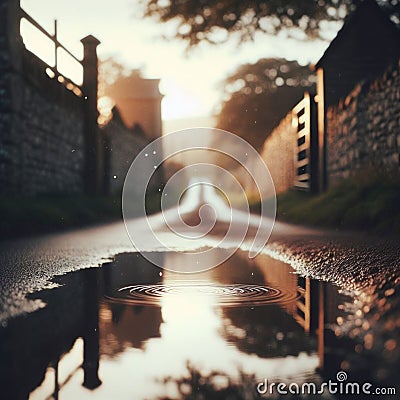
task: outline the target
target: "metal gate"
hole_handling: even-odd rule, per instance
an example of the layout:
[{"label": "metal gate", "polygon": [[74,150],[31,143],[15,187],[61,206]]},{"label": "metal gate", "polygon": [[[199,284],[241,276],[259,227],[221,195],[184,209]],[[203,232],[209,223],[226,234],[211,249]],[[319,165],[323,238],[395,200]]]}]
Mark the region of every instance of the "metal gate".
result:
[{"label": "metal gate", "polygon": [[310,192],[318,192],[318,139],[317,130],[316,109],[314,101],[307,91],[303,98],[292,110],[293,125],[296,129],[296,141],[294,159],[295,172],[294,187],[297,189]]}]

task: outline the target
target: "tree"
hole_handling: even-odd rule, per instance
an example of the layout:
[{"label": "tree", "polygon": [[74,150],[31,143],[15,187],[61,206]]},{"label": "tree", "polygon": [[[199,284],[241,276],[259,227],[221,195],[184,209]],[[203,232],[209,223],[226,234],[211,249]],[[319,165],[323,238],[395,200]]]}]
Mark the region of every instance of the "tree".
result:
[{"label": "tree", "polygon": [[[351,9],[363,0],[214,0],[137,0],[144,9],[144,16],[155,18],[158,22],[166,22],[173,21],[177,24],[175,37],[186,40],[190,48],[203,41],[214,43],[220,43],[235,34],[241,42],[252,40],[256,31],[274,34],[282,30],[304,32],[306,37],[311,38],[319,35],[322,21],[334,22],[341,21]],[[392,16],[392,20],[398,24],[400,16],[400,0],[376,0]]]},{"label": "tree", "polygon": [[308,37],[318,36],[321,21],[335,21],[342,20],[354,0],[252,0],[248,1],[236,0],[139,0],[143,7],[145,16],[152,17],[161,22],[176,21],[177,25],[176,37],[183,39],[188,42],[189,46],[193,46],[202,41],[213,43],[219,43],[228,38],[230,34],[237,34],[240,42],[253,39],[255,31],[274,33],[286,28],[296,29],[305,32]]},{"label": "tree", "polygon": [[128,76],[130,71],[124,66],[117,61],[110,57],[100,61],[99,65],[98,84],[98,102],[99,116],[98,121],[100,125],[104,125],[108,123],[112,116],[112,109],[115,104],[114,100],[110,97],[110,88],[117,82]]},{"label": "tree", "polygon": [[111,57],[109,57],[100,61],[99,66],[99,94],[98,92],[99,97],[105,96],[109,96],[109,90],[116,82],[121,80],[127,77],[132,71]]},{"label": "tree", "polygon": [[309,66],[301,66],[295,61],[289,61],[279,58],[262,59],[254,64],[246,64],[240,67],[223,82],[225,93],[225,100],[218,115],[217,124],[218,128],[230,131],[244,138],[258,150],[260,150],[267,136],[279,123],[282,119],[301,98],[305,90],[312,90],[315,78]]}]

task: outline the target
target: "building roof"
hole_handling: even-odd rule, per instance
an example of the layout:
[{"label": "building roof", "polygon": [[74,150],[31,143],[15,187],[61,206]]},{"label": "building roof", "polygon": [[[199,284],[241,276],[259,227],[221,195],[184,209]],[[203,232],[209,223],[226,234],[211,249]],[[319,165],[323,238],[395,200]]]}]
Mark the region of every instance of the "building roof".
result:
[{"label": "building roof", "polygon": [[163,97],[159,90],[159,79],[153,79],[143,78],[138,70],[134,70],[130,76],[122,78],[115,83],[110,89],[110,96],[116,100],[121,99],[134,99],[138,100],[153,99],[159,99]]},{"label": "building roof", "polygon": [[[364,25],[367,29],[369,24],[374,20],[385,26],[385,34],[391,35],[398,46],[392,50],[396,55],[400,55],[400,31],[396,25],[391,21],[389,15],[373,0],[365,0],[356,8],[357,9],[346,18],[343,26],[339,31],[336,37],[332,41],[320,59],[315,66],[315,68],[324,67],[326,63],[330,62],[330,57],[335,57],[335,53],[340,52],[340,44],[347,39],[356,25]],[[383,33],[379,31],[376,31],[372,33],[378,37]],[[363,37],[366,42],[368,37]]]},{"label": "building roof", "polygon": [[344,25],[318,62],[315,68],[324,68],[324,82],[325,104],[328,106],[336,104],[350,92],[358,83],[373,80],[392,64],[398,61],[400,54],[400,30],[392,22],[389,17],[378,5],[374,0],[364,0],[353,13],[346,18]]}]

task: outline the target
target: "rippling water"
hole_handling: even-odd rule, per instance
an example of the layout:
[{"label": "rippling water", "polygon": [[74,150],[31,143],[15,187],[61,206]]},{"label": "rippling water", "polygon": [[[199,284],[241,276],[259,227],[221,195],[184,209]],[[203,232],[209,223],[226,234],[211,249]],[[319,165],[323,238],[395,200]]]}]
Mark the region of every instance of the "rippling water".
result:
[{"label": "rippling water", "polygon": [[138,285],[133,285],[124,287],[116,291],[115,296],[107,296],[108,299],[122,303],[136,305],[152,305],[159,306],[162,298],[168,296],[182,296],[207,297],[211,296],[212,303],[215,305],[221,305],[227,307],[266,305],[275,303],[286,304],[294,301],[299,296],[294,296],[293,293],[277,288],[265,286],[246,284],[229,284],[224,285],[218,284],[201,284],[191,283],[179,284],[166,285],[162,284]]}]

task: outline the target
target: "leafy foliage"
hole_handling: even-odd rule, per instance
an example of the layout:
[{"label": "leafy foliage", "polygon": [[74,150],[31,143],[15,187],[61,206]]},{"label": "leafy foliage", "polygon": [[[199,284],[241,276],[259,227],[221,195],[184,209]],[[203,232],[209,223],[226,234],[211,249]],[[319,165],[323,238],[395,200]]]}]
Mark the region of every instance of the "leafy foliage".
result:
[{"label": "leafy foliage", "polygon": [[[241,43],[252,39],[257,31],[273,34],[283,30],[300,33],[306,38],[318,37],[323,26],[322,22],[333,22],[342,21],[347,14],[364,0],[252,0],[248,1],[238,0],[137,0],[144,10],[144,16],[151,17],[160,22],[168,22],[173,21],[176,25],[176,32],[174,36],[187,42],[190,48],[204,41],[211,43],[221,43],[234,34]],[[396,24],[400,24],[400,0],[375,0],[391,17]]]},{"label": "leafy foliage", "polygon": [[273,34],[285,28],[297,29],[306,33],[308,37],[318,36],[321,21],[338,21],[343,19],[352,1],[348,0],[253,0],[249,1],[237,0],[179,0],[175,1],[169,0],[139,0],[145,10],[145,16],[153,17],[162,22],[167,22],[173,20],[177,22],[177,32],[176,36],[187,41],[189,46],[193,46],[204,40],[213,43],[218,43],[228,38],[229,34],[237,34],[241,42],[253,39],[256,30]]},{"label": "leafy foliage", "polygon": [[99,64],[99,78],[98,76],[99,84],[99,97],[106,96],[108,95],[109,90],[112,85],[128,76],[131,72],[129,69],[111,57],[101,60]]},{"label": "leafy foliage", "polygon": [[301,66],[295,61],[289,61],[279,58],[263,59],[254,64],[246,64],[241,67],[224,81],[225,99],[218,116],[217,127],[234,133],[244,138],[257,149],[261,148],[267,136],[279,123],[290,110],[301,98],[305,90],[312,90],[314,76],[309,66]]},{"label": "leafy foliage", "polygon": [[99,64],[98,85],[98,107],[100,115],[98,121],[100,125],[104,125],[108,123],[112,116],[112,109],[116,103],[116,99],[115,95],[118,95],[119,88],[124,87],[126,80],[135,75],[140,75],[141,73],[140,69],[130,69],[113,58],[109,56],[108,58],[101,60]]}]

